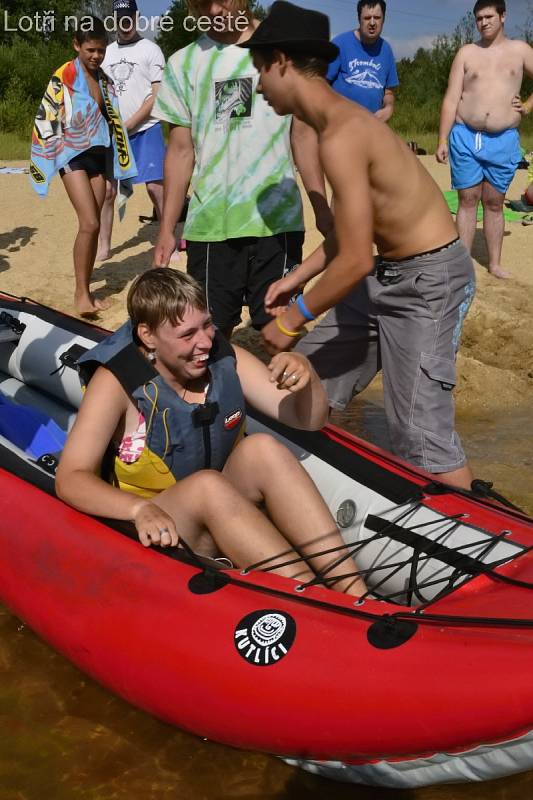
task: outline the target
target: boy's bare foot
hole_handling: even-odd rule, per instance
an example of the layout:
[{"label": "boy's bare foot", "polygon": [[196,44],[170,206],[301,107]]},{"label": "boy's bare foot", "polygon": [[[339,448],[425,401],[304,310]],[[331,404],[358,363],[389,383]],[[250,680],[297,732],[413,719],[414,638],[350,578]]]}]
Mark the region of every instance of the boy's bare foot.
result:
[{"label": "boy's bare foot", "polygon": [[106,250],[108,251],[99,251],[96,255],[95,260],[100,262],[105,261],[110,259],[111,255],[110,250]]},{"label": "boy's bare foot", "polygon": [[93,316],[97,314],[101,311],[107,310],[109,306],[99,299],[96,299],[91,295],[77,299],[76,295],[74,302],[76,310],[80,316]]},{"label": "boy's bare foot", "polygon": [[499,279],[509,279],[512,277],[511,273],[504,270],[499,266],[495,266],[493,267],[489,266],[488,270],[490,275]]}]

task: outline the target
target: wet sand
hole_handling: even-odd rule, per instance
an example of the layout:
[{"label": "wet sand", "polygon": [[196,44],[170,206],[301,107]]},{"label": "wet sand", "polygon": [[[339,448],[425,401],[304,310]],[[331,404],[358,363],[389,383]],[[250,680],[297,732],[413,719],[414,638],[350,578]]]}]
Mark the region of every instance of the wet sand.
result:
[{"label": "wet sand", "polygon": [[[3,733],[0,748],[0,800],[129,800],[141,797],[151,800],[186,797],[202,800],[234,798],[310,800],[327,797],[345,800],[518,800],[533,794],[533,773],[479,785],[439,787],[403,792],[336,784],[304,774],[275,759],[206,742],[176,730],[136,710],[93,683],[52,650],[5,610],[0,609],[0,703]],[[532,460],[533,328],[530,321],[533,304],[533,228],[509,223],[504,243],[503,265],[513,271],[513,281],[501,282],[488,276],[482,237],[476,238],[478,293],[466,322],[458,365],[459,381],[456,393],[459,429],[477,473],[496,482],[499,489],[533,513]],[[0,175],[1,230],[0,235],[0,289],[19,295],[27,295],[72,314],[73,283],[71,250],[76,228],[75,217],[59,180],[54,181],[48,200],[41,201],[31,192],[26,175]],[[112,305],[99,319],[104,327],[115,328],[125,319],[125,297],[131,280],[150,265],[155,226],[138,224],[138,216],[152,210],[144,190],[137,188],[123,224],[116,223],[112,259],[97,266],[93,277],[97,296]],[[386,447],[387,441],[381,403],[380,383],[377,379],[363,397],[335,421]],[[443,189],[449,188],[448,170],[429,157],[422,159]],[[525,188],[526,172],[519,172],[508,196],[516,199]],[[238,333],[239,341],[257,349],[258,339],[245,325]],[[318,233],[311,229],[306,238],[307,251],[320,241]]]}]

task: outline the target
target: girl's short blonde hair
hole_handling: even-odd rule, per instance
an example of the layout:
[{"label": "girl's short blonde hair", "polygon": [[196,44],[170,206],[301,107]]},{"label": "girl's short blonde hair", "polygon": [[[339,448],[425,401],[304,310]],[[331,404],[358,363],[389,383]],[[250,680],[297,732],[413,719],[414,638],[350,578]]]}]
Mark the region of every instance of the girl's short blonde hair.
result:
[{"label": "girl's short blonde hair", "polygon": [[193,278],[186,274],[169,268],[154,268],[146,271],[135,279],[128,293],[127,302],[127,309],[135,332],[139,324],[146,324],[151,331],[155,331],[160,325],[167,321],[173,323],[182,322],[187,306],[196,310],[207,311],[207,304],[205,293],[201,287]]}]

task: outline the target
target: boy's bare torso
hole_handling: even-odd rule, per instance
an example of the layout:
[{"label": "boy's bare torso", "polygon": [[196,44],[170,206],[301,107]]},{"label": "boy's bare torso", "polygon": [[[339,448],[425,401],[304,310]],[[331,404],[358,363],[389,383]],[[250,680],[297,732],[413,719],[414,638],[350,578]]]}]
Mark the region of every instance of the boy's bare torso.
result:
[{"label": "boy's bare torso", "polygon": [[457,122],[463,122],[476,130],[494,133],[519,126],[522,115],[512,107],[513,98],[520,93],[523,76],[523,42],[505,39],[496,46],[484,47],[478,43],[467,45],[463,48],[464,74],[463,90],[457,111]]},{"label": "boy's bare torso", "polygon": [[97,104],[103,114],[104,111],[104,102],[100,85],[98,79],[92,74],[89,71],[85,70],[85,75],[87,82],[88,88],[91,95]]},{"label": "boy's bare torso", "polygon": [[[326,129],[319,134],[320,154],[324,169],[332,188],[335,200],[336,216],[339,209],[339,203],[348,203],[356,209],[358,193],[349,189],[361,179],[361,173],[366,170],[373,220],[373,239],[380,254],[385,258],[398,260],[443,246],[457,237],[457,230],[441,191],[418,159],[400,138],[393,134],[387,126],[352,102],[336,96],[328,106]],[[342,171],[337,167],[342,157]]]}]

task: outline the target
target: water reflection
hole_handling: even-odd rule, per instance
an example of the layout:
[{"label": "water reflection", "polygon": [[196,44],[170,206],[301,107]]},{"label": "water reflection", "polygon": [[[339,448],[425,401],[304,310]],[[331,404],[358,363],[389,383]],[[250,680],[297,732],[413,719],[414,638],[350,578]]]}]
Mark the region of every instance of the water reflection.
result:
[{"label": "water reflection", "polygon": [[431,787],[415,791],[397,791],[336,784],[290,768],[277,759],[224,747],[183,733],[136,710],[86,678],[66,661],[51,650],[6,611],[0,613],[0,647],[2,736],[0,750],[0,800],[138,800],[175,800],[180,797],[198,800],[282,800],[322,800],[327,797],[343,800],[516,800],[530,796],[533,789],[533,773],[478,785]]},{"label": "water reflection", "polygon": [[[141,713],[94,683],[49,648],[7,611],[0,608],[0,713],[3,721],[0,749],[0,800],[158,800],[189,798],[196,800],[282,800],[317,800],[332,796],[337,800],[501,800],[522,800],[533,795],[533,772],[488,783],[434,787],[418,790],[396,791],[332,783],[289,767],[277,759],[228,748],[186,734]],[[533,513],[532,462],[531,411],[523,409],[499,418],[459,419],[459,428],[476,474],[495,481],[499,490]],[[369,392],[364,402],[354,403],[347,413],[335,415],[334,422],[386,448],[388,441],[379,392]],[[358,691],[355,680],[351,690]]]}]

